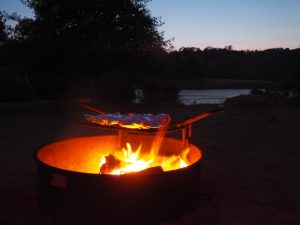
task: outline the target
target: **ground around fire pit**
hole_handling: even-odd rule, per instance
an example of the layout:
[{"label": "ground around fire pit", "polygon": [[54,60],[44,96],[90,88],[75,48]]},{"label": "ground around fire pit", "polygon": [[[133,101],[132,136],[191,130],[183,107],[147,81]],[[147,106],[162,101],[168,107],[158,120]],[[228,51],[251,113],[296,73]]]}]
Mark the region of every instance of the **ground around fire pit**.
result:
[{"label": "ground around fire pit", "polygon": [[[289,107],[284,104],[240,104],[229,104],[226,112],[209,117],[199,122],[194,125],[192,142],[201,148],[204,154],[203,161],[201,197],[197,208],[179,216],[175,221],[167,221],[161,224],[176,225],[264,225],[268,224],[277,225],[300,225],[300,216],[299,212],[300,202],[300,138],[300,108]],[[101,134],[101,131],[79,126],[76,122],[83,115],[84,111],[78,109],[76,105],[66,102],[29,102],[25,103],[0,103],[0,110],[0,177],[0,224],[7,225],[40,225],[53,225],[50,219],[40,213],[36,203],[35,177],[36,169],[32,154],[39,146],[60,139],[84,135]],[[211,105],[200,105],[196,106],[164,106],[157,108],[134,107],[133,109],[142,112],[148,110],[169,113],[177,120],[188,118],[215,107]],[[122,111],[129,111],[122,105]]]}]

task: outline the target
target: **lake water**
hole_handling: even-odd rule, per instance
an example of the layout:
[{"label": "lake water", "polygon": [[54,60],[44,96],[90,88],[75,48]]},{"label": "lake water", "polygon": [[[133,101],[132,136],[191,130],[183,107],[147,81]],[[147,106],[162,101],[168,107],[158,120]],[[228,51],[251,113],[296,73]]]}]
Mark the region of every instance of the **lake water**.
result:
[{"label": "lake water", "polygon": [[[185,105],[202,104],[222,104],[224,103],[226,99],[242,95],[250,95],[251,91],[251,89],[207,89],[203,90],[180,90],[178,95],[178,99],[181,103]],[[141,101],[143,97],[143,91],[141,90],[136,90],[135,92],[136,98],[135,102],[137,103],[141,102]]]},{"label": "lake water", "polygon": [[185,105],[200,104],[222,104],[224,103],[226,99],[242,95],[250,95],[251,91],[251,89],[208,89],[204,90],[181,90],[178,95],[179,99],[179,101]]}]

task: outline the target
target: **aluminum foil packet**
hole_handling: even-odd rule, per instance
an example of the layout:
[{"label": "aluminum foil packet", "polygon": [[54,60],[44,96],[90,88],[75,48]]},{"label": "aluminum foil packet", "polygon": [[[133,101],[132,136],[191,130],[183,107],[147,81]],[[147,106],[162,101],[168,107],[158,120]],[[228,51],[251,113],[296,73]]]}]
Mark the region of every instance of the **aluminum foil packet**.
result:
[{"label": "aluminum foil packet", "polygon": [[97,114],[99,115],[85,114],[84,117],[85,117],[87,121],[101,125],[106,126],[118,126],[126,128],[135,129],[154,129],[163,128],[169,125],[171,120],[171,117],[167,114],[139,114],[133,113],[125,114],[115,113],[113,114]]}]

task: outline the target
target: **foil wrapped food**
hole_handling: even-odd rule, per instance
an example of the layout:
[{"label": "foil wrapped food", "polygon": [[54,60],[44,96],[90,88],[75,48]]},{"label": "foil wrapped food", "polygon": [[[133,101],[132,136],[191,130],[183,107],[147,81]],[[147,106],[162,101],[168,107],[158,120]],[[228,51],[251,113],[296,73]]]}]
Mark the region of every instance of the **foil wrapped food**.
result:
[{"label": "foil wrapped food", "polygon": [[126,128],[135,129],[151,129],[155,128],[156,129],[165,127],[169,125],[171,120],[170,116],[167,114],[139,114],[133,113],[125,114],[115,113],[113,114],[97,114],[99,115],[85,114],[84,117],[85,117],[87,121],[101,125],[106,126],[118,126]]}]

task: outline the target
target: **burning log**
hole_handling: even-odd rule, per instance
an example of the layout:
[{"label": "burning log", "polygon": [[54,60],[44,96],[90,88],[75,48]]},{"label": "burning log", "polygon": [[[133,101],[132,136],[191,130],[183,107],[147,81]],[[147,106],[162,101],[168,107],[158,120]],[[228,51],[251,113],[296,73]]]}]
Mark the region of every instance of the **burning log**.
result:
[{"label": "burning log", "polygon": [[100,174],[109,174],[113,171],[120,168],[121,164],[121,161],[114,156],[115,155],[110,154],[109,155],[105,157],[105,162],[102,166],[101,164],[100,170]]},{"label": "burning log", "polygon": [[[109,154],[109,155],[105,157],[106,161],[101,167],[100,170],[100,174],[109,174],[113,173],[114,169],[115,170],[121,169],[120,168],[124,162],[120,161],[118,158],[111,154]],[[134,173],[143,174],[159,174],[164,172],[163,168],[160,166],[154,166],[156,167],[152,167],[139,171],[138,171]]]}]

